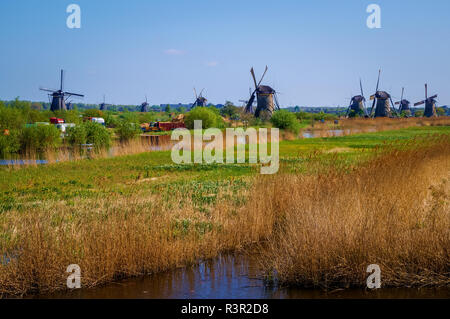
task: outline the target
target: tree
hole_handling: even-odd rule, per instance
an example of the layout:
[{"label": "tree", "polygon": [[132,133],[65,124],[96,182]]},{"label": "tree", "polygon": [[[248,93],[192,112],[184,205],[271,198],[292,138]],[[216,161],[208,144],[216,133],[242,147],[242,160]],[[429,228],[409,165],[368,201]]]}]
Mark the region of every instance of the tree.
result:
[{"label": "tree", "polygon": [[220,111],[220,113],[223,117],[224,116],[231,118],[238,114],[239,114],[239,108],[233,105],[233,103],[229,101],[227,101],[224,106]]},{"label": "tree", "polygon": [[171,111],[171,107],[169,103],[165,108],[165,112],[167,113],[171,113],[172,109]]},{"label": "tree", "polygon": [[278,128],[288,130],[296,134],[298,134],[300,127],[299,123],[295,115],[292,113],[286,110],[280,110],[275,112],[271,118],[271,121],[274,126]]},{"label": "tree", "polygon": [[196,107],[186,114],[185,120],[185,124],[187,128],[192,129],[194,128],[194,121],[197,120],[201,120],[202,122],[202,128],[208,128],[215,127],[218,123],[218,117],[219,115],[209,107]]}]

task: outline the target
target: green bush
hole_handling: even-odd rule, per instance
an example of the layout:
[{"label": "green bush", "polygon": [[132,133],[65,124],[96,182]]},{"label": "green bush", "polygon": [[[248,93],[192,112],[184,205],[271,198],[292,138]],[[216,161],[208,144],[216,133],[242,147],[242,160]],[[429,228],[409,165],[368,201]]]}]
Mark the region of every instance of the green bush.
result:
[{"label": "green bush", "polygon": [[94,148],[97,150],[104,148],[109,148],[111,145],[111,135],[107,128],[100,124],[89,121],[68,129],[67,130],[67,135],[66,139],[70,145],[78,147],[81,144],[93,144]]},{"label": "green bush", "polygon": [[109,148],[111,145],[111,135],[109,131],[108,131],[106,127],[98,123],[90,122],[86,122],[82,124],[84,125],[86,132],[86,142],[89,144],[94,144],[94,149]]},{"label": "green bush", "polygon": [[20,151],[20,133],[22,133],[18,130],[10,130],[8,135],[4,135],[2,131],[0,137],[0,157],[5,157],[9,154],[16,153]]},{"label": "green bush", "polygon": [[123,120],[119,122],[119,123],[116,127],[115,131],[119,138],[121,142],[125,142],[133,139],[140,135],[141,131],[141,130],[140,126],[136,123],[130,122]]},{"label": "green bush", "polygon": [[298,134],[298,133],[300,129],[300,125],[294,113],[292,113],[286,110],[280,110],[275,112],[271,118],[271,121],[274,126],[278,128],[288,130],[296,134]]},{"label": "green bush", "polygon": [[78,125],[74,127],[68,127],[66,130],[66,140],[70,145],[74,146],[78,146],[82,144],[86,144],[87,136],[86,131],[84,125]]},{"label": "green bush", "polygon": [[40,125],[36,126],[23,128],[20,138],[21,151],[35,151],[39,152],[58,148],[61,144],[62,140],[60,130],[56,126],[52,125]]},{"label": "green bush", "polygon": [[196,107],[186,114],[185,119],[185,124],[187,128],[192,129],[194,128],[194,120],[202,120],[202,128],[205,129],[213,127],[217,127],[219,125],[224,122],[219,120],[220,115],[211,108],[207,107]]}]

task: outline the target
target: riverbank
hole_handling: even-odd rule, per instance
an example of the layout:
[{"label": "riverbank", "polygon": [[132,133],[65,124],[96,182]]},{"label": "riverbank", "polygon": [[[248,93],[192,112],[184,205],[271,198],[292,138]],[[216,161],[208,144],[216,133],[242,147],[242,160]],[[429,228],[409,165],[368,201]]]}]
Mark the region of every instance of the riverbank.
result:
[{"label": "riverbank", "polygon": [[[214,258],[222,252],[238,250],[256,243],[269,242],[281,234],[280,206],[276,206],[276,198],[282,198],[302,187],[302,176],[314,176],[324,178],[324,174],[349,172],[362,165],[368,165],[387,152],[402,153],[412,149],[424,150],[435,145],[448,146],[449,126],[404,129],[339,137],[284,141],[280,143],[280,180],[289,177],[286,184],[271,184],[271,178],[259,177],[257,167],[248,164],[234,165],[170,165],[170,152],[155,152],[109,158],[58,163],[47,166],[0,170],[1,186],[0,228],[2,265],[0,269],[0,288],[2,294],[40,294],[66,289],[67,269],[68,264],[79,264],[82,270],[83,286],[87,288],[129,277],[156,273],[182,266],[195,264],[201,259]],[[327,183],[323,182],[321,195],[316,198],[318,207],[328,196]],[[444,135],[439,139],[429,139],[432,134]],[[262,192],[261,186],[267,185],[268,192]],[[338,202],[348,197],[333,197]],[[335,178],[333,183],[338,185],[341,179]],[[391,180],[389,175],[383,175],[387,182]],[[294,197],[300,204],[304,198]],[[350,183],[343,174],[343,182]],[[379,185],[373,184],[374,193]],[[412,166],[407,166],[406,175]]]}]

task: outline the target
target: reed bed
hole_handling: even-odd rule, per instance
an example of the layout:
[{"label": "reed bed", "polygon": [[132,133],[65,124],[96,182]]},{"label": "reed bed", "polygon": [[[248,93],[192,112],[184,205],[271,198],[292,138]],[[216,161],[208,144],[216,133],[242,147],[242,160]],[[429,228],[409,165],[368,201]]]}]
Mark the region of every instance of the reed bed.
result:
[{"label": "reed bed", "polygon": [[273,232],[260,248],[261,260],[267,279],[277,281],[282,284],[324,288],[345,287],[365,287],[368,274],[365,269],[371,264],[378,264],[381,268],[382,287],[450,286],[450,137],[446,135],[415,145],[405,145],[403,150],[394,149],[386,150],[374,159],[344,174],[333,169],[314,175],[282,175],[261,179],[255,186],[251,203],[255,203],[253,209],[276,216]]}]

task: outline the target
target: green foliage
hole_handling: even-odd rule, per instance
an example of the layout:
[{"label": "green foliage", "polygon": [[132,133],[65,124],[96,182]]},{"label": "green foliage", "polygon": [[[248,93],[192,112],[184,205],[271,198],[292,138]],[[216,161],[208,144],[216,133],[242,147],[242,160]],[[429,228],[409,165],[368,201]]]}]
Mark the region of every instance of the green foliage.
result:
[{"label": "green foliage", "polygon": [[4,158],[5,157],[9,154],[16,153],[20,151],[20,135],[21,131],[17,130],[10,130],[8,135],[4,135],[2,131],[0,137],[0,157]]},{"label": "green foliage", "polygon": [[88,121],[89,122],[82,123],[86,131],[86,142],[89,144],[94,144],[94,149],[109,148],[111,145],[111,135],[107,128],[101,124]]},{"label": "green foliage", "polygon": [[169,105],[167,105],[165,109],[166,114],[167,113],[171,113],[172,111],[171,106]]},{"label": "green foliage", "polygon": [[58,148],[61,144],[62,140],[61,137],[61,133],[57,127],[53,125],[37,125],[39,126],[27,127],[23,129],[20,138],[20,147],[22,151],[35,151],[39,152]]},{"label": "green foliage", "polygon": [[202,120],[202,127],[205,129],[213,127],[217,127],[219,125],[223,125],[223,120],[221,120],[218,110],[214,107],[196,107],[189,112],[188,112],[185,118],[185,124],[187,128],[192,129],[194,128],[194,120]]},{"label": "green foliage", "polygon": [[84,117],[102,117],[104,116],[103,112],[97,109],[88,109],[84,111],[83,114]]},{"label": "green foliage", "polygon": [[438,107],[437,109],[436,107],[436,112],[438,116],[445,116],[445,112],[446,113],[444,108],[440,107]]},{"label": "green foliage", "polygon": [[77,147],[81,144],[93,144],[95,149],[98,150],[104,148],[109,148],[111,145],[111,134],[103,125],[88,121],[81,124],[71,128],[67,128],[67,135],[66,139],[69,144]]},{"label": "green foliage", "polygon": [[[358,117],[364,117],[364,111],[360,109],[361,110],[356,111],[354,110],[350,110],[349,114],[347,115],[351,118]],[[322,118],[325,119],[325,116]]]},{"label": "green foliage", "polygon": [[300,125],[294,113],[292,113],[286,110],[281,110],[274,112],[274,113],[271,119],[272,124],[276,127],[282,129],[288,130],[296,134],[298,134],[298,133],[300,129]]},{"label": "green foliage", "polygon": [[118,124],[115,130],[115,131],[118,136],[120,140],[120,141],[125,142],[133,139],[140,135],[141,131],[140,126],[136,123],[130,122],[123,120],[118,123]]},{"label": "green foliage", "polygon": [[223,116],[231,118],[236,118],[234,117],[239,116],[240,111],[238,107],[234,106],[232,102],[228,101],[227,101],[224,106],[220,111],[220,114]]},{"label": "green foliage", "polygon": [[74,146],[78,146],[82,144],[86,144],[87,136],[87,134],[84,125],[78,125],[74,127],[68,127],[66,130],[66,140],[70,145]]},{"label": "green foliage", "polygon": [[416,110],[414,114],[415,117],[423,117],[424,115],[424,110]]}]

